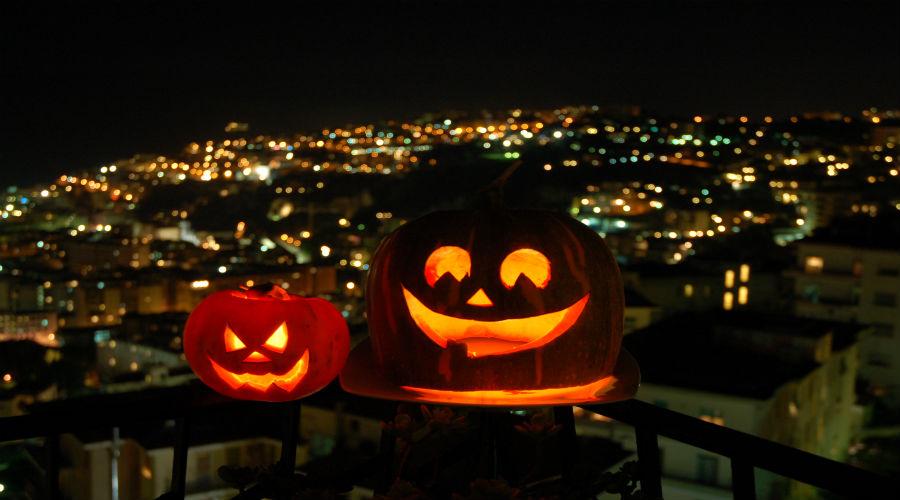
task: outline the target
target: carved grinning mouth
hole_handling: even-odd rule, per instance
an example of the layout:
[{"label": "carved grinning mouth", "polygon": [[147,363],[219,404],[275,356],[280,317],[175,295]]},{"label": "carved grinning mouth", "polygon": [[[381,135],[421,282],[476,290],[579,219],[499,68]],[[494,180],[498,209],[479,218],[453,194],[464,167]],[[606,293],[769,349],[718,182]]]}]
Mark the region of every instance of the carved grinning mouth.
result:
[{"label": "carved grinning mouth", "polygon": [[309,351],[307,349],[298,361],[288,371],[283,374],[265,374],[235,373],[228,370],[221,366],[208,356],[209,361],[220,378],[233,389],[246,385],[260,391],[267,391],[273,384],[285,391],[289,392],[293,390],[305,376],[308,370],[309,360]]},{"label": "carved grinning mouth", "polygon": [[571,328],[580,316],[589,298],[589,293],[570,306],[562,310],[524,318],[516,318],[494,321],[483,321],[449,316],[434,311],[426,306],[404,287],[402,287],[407,306],[411,316],[416,324],[430,339],[443,348],[447,348],[449,341],[465,344],[467,351],[467,356],[471,358],[504,354],[536,348],[547,344]]}]

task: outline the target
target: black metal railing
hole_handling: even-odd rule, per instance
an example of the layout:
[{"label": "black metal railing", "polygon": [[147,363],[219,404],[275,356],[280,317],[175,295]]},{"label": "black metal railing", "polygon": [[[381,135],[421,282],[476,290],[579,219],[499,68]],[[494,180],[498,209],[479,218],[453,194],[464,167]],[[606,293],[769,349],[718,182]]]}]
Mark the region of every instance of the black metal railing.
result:
[{"label": "black metal railing", "polygon": [[[635,430],[641,488],[645,499],[662,499],[661,472],[658,437],[663,436],[727,457],[731,460],[732,486],[735,500],[755,499],[755,469],[760,468],[848,498],[882,498],[900,491],[900,481],[882,475],[636,400],[581,407],[586,410],[632,426]],[[62,433],[108,428],[142,422],[174,420],[176,424],[172,478],[168,498],[182,498],[185,494],[187,458],[192,422],[215,422],[216,417],[237,412],[276,411],[283,413],[286,424],[282,439],[281,470],[293,472],[300,414],[300,403],[273,404],[230,400],[213,392],[198,384],[188,386],[82,398],[75,403],[63,402],[42,405],[36,413],[0,419],[0,442],[40,437],[45,437],[48,498],[59,499],[59,438]],[[571,412],[564,412],[571,424]],[[347,400],[355,397],[341,394]]]},{"label": "black metal railing", "polygon": [[585,410],[634,426],[642,491],[647,499],[662,498],[660,457],[658,436],[662,436],[727,457],[731,460],[733,494],[736,500],[755,499],[755,469],[760,468],[847,498],[888,498],[900,488],[900,481],[879,474],[742,432],[708,422],[637,400],[622,402],[602,405],[582,406]]}]

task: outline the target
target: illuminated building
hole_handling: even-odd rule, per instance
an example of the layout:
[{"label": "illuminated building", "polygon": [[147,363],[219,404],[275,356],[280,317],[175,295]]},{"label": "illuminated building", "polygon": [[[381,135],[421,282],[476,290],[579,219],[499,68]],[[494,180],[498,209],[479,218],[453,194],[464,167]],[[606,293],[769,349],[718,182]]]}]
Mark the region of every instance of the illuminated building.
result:
[{"label": "illuminated building", "polygon": [[796,268],[786,274],[793,280],[794,310],[799,316],[856,322],[871,326],[871,332],[861,339],[861,358],[860,377],[869,383],[871,392],[876,395],[887,395],[892,405],[900,405],[900,248],[895,227],[872,219],[864,218],[816,234],[813,238],[798,242]]},{"label": "illuminated building", "polygon": [[[642,364],[642,383],[637,395],[638,399],[705,420],[839,460],[845,458],[849,444],[862,424],[862,409],[856,406],[855,387],[859,353],[857,335],[865,335],[866,328],[855,325],[752,312],[689,314],[676,315],[625,337],[624,344]],[[660,444],[665,498],[730,498],[731,470],[727,459],[673,440],[661,439]],[[759,498],[811,494],[812,488],[798,483],[788,483],[772,474],[757,470],[757,494]],[[598,424],[580,422],[585,431],[606,435],[628,447],[632,446],[633,433],[614,422]]]}]

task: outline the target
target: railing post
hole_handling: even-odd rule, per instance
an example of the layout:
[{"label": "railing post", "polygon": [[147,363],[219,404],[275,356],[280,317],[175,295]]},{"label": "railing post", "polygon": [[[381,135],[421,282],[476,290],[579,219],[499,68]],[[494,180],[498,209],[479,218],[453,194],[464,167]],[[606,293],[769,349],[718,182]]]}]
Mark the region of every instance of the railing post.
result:
[{"label": "railing post", "polygon": [[560,459],[561,472],[564,482],[568,482],[572,478],[573,467],[577,460],[578,447],[573,410],[571,406],[554,407],[554,422],[563,427],[560,431],[560,443],[561,461]]},{"label": "railing post", "polygon": [[286,475],[293,475],[296,463],[296,450],[299,438],[299,431],[301,411],[301,406],[299,401],[293,401],[286,404],[287,408],[287,413],[284,432],[282,441],[281,456],[279,465],[282,473]]},{"label": "railing post", "polygon": [[500,476],[499,465],[499,449],[500,445],[499,440],[500,423],[501,415],[500,410],[489,409],[485,409],[480,412],[480,439],[482,446],[479,455],[479,462],[478,467],[482,477],[492,479],[496,479]]},{"label": "railing post", "polygon": [[387,493],[392,486],[394,479],[395,456],[397,437],[393,427],[398,418],[399,412],[398,407],[393,414],[382,424],[382,430],[381,434],[378,454],[380,458],[381,472],[378,477],[378,481],[375,485],[375,493],[382,494]]},{"label": "railing post", "polygon": [[638,468],[643,498],[647,500],[658,500],[662,499],[661,475],[662,474],[659,454],[658,439],[656,432],[647,428],[643,425],[637,425],[635,429],[636,442],[638,457]]},{"label": "railing post", "polygon": [[120,491],[119,474],[120,442],[120,427],[113,427],[112,432],[112,437],[110,449],[111,495],[111,500],[119,500],[119,489]]},{"label": "railing post", "polygon": [[47,436],[45,441],[47,465],[46,470],[47,488],[48,498],[52,500],[57,500],[61,498],[59,482],[60,448],[60,435],[55,433]]},{"label": "railing post", "polygon": [[176,419],[176,431],[174,451],[172,476],[170,490],[171,498],[184,498],[186,490],[186,480],[187,458],[189,444],[190,422],[190,418],[186,415]]},{"label": "railing post", "polygon": [[731,457],[732,482],[733,500],[756,500],[755,485],[754,467],[740,458]]}]

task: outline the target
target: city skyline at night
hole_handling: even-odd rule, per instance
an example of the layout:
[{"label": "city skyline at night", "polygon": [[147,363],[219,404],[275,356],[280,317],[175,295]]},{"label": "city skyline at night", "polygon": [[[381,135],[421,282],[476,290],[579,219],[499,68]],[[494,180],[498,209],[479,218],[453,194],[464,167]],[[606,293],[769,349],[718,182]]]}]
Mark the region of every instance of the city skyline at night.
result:
[{"label": "city skyline at night", "polygon": [[878,3],[786,5],[746,2],[733,7],[702,2],[655,4],[581,3],[540,9],[489,4],[458,10],[440,2],[426,5],[401,2],[395,12],[357,3],[352,16],[331,16],[329,10],[311,5],[294,13],[283,6],[263,7],[246,17],[227,9],[205,9],[187,3],[174,11],[154,12],[136,7],[93,7],[81,13],[64,6],[46,10],[27,5],[4,16],[3,82],[11,97],[3,100],[4,131],[0,153],[0,183],[9,184],[101,165],[138,152],[172,153],[185,138],[217,134],[224,122],[249,122],[258,132],[274,134],[339,126],[376,119],[409,119],[427,112],[594,104],[639,106],[659,115],[735,114],[786,116],[807,112],[838,111],[851,114],[870,107],[889,109],[900,105],[894,82],[900,79],[892,59],[898,50],[891,20],[898,16],[897,6]]}]

